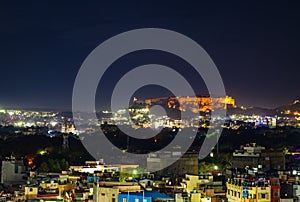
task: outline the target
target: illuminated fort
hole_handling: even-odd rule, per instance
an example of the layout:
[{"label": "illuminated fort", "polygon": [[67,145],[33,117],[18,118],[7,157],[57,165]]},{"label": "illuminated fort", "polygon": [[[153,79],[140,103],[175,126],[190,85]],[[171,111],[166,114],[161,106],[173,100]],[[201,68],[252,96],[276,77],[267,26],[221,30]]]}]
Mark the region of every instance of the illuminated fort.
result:
[{"label": "illuminated fort", "polygon": [[[220,98],[211,98],[207,96],[199,96],[197,97],[166,97],[147,99],[140,99],[134,98],[134,105],[139,105],[148,108],[154,105],[159,105],[166,106],[171,109],[177,109],[181,111],[190,110],[195,113],[202,112],[208,113],[209,112],[213,110],[213,108],[221,108],[225,108],[229,106],[235,108],[236,108],[235,101],[235,99],[230,96],[228,96]],[[214,103],[214,107],[213,106]]]}]

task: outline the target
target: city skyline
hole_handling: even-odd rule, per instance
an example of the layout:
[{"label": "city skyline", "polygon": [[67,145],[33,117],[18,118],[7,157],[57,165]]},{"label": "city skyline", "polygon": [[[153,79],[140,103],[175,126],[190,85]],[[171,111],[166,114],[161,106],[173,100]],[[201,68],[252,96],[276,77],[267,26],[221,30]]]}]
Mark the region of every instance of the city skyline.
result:
[{"label": "city skyline", "polygon": [[39,2],[0,2],[0,9],[0,201],[121,202],[300,202],[300,98],[299,89],[300,61],[298,56],[300,44],[300,4],[295,1],[185,1],[176,1],[156,2],[135,1],[125,2]]}]

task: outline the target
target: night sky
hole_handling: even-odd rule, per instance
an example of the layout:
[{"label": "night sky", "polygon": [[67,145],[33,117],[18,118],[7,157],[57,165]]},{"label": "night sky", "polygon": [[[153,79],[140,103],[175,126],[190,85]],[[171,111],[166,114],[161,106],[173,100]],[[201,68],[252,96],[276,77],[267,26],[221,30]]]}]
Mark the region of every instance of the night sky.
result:
[{"label": "night sky", "polygon": [[[300,97],[299,91],[300,65],[300,7],[296,1],[250,1],[201,1],[163,1],[155,3],[142,3],[142,1],[131,1],[116,3],[84,3],[41,1],[29,1],[18,3],[1,1],[0,6],[0,67],[1,71],[0,90],[0,107],[29,108],[45,108],[70,109],[72,102],[72,88],[77,73],[82,63],[89,53],[102,42],[111,37],[122,32],[139,28],[154,27],[174,30],[191,38],[200,44],[209,54],[216,64],[220,72],[228,94],[236,98],[238,105],[269,107],[274,107],[292,102],[292,100]],[[138,55],[125,57],[114,64],[111,71],[107,73],[105,91],[109,92],[112,88],[107,84],[113,84],[113,78],[118,78],[127,67],[156,60],[163,64],[180,65],[180,61],[170,56],[165,57],[158,53],[136,53]],[[147,97],[156,95],[144,93]]]}]

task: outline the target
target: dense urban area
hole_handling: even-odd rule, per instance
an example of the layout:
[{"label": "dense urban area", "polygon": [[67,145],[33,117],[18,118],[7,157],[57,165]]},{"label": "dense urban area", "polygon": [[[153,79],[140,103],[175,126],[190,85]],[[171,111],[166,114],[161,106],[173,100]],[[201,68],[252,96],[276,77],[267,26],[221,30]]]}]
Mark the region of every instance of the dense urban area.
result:
[{"label": "dense urban area", "polygon": [[[299,100],[294,100],[290,104],[273,109],[267,109],[252,107],[237,106],[233,97],[228,97],[214,100],[227,110],[227,116],[214,118],[210,116],[212,100],[208,97],[200,97],[194,98],[186,97],[180,98],[172,97],[149,99],[134,99],[132,104],[128,110],[122,109],[115,112],[105,111],[97,112],[98,119],[88,121],[84,130],[78,130],[72,117],[72,113],[65,111],[0,109],[0,148],[1,168],[0,201],[76,201],[125,202],[150,202],[154,201],[201,202],[229,201],[278,202],[300,201],[300,105]],[[109,139],[122,149],[133,151],[142,150],[147,154],[151,149],[163,147],[166,141],[171,141],[170,134],[186,130],[192,127],[197,128],[197,136],[188,151],[183,154],[172,152],[157,153],[147,157],[147,167],[158,167],[179,155],[181,156],[175,163],[163,169],[155,172],[147,172],[145,168],[137,164],[107,164],[105,159],[94,159],[88,152],[81,142],[85,135],[93,136],[100,127]],[[198,153],[204,138],[210,135],[208,131],[210,123],[221,119],[224,123],[222,134],[217,144],[206,158],[200,159]],[[162,127],[161,135],[150,138],[147,143],[141,149],[136,141],[131,141],[129,146],[126,134],[119,130],[118,125],[129,126],[138,132],[145,129],[154,130]],[[184,121],[178,118],[178,113],[184,110],[190,110],[199,114],[198,118]],[[159,105],[165,108],[167,115],[160,116],[156,114],[151,114],[151,107],[155,105]],[[193,106],[195,98],[200,106]],[[131,114],[130,118],[124,116],[127,112]],[[100,141],[97,146],[102,146]]]}]

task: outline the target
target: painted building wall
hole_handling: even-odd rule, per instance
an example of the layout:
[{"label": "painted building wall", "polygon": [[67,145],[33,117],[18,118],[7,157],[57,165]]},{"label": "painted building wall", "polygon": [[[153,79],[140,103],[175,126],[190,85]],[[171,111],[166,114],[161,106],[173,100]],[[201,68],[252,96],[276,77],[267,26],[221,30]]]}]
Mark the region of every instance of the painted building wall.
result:
[{"label": "painted building wall", "polygon": [[133,193],[122,193],[120,194],[119,195],[119,202],[152,202],[152,197],[144,197],[140,195],[136,195]]}]

